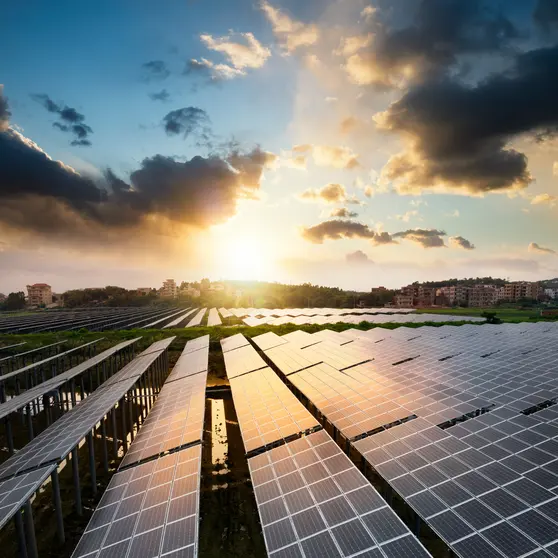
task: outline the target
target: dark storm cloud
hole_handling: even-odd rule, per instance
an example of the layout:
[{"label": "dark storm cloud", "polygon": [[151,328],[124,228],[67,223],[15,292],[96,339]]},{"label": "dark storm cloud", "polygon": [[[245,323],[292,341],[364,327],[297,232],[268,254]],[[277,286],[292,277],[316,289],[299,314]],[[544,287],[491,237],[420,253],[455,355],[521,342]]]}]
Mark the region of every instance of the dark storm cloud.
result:
[{"label": "dark storm cloud", "polygon": [[369,18],[370,32],[375,36],[372,45],[349,57],[346,68],[355,81],[382,87],[391,87],[398,86],[402,78],[407,78],[411,68],[414,80],[423,80],[444,72],[448,68],[458,62],[460,55],[495,52],[509,45],[519,34],[515,27],[492,0],[421,0],[411,25],[391,29],[376,17]]},{"label": "dark storm cloud", "polygon": [[529,51],[516,56],[512,68],[505,73],[494,75],[473,87],[447,79],[432,81],[412,89],[377,119],[381,127],[401,134],[409,143],[409,150],[392,158],[384,169],[384,179],[398,181],[402,190],[413,190],[435,186],[464,189],[474,193],[482,193],[524,188],[532,181],[527,165],[527,156],[508,146],[509,142],[520,135],[529,133],[538,137],[552,135],[558,124],[558,82],[555,78],[555,70],[558,65],[558,46]]},{"label": "dark storm cloud", "polygon": [[160,101],[164,102],[169,100],[170,99],[170,95],[168,91],[166,89],[162,89],[161,91],[148,94],[149,98],[154,101]]},{"label": "dark storm cloud", "polygon": [[163,119],[163,124],[167,135],[171,136],[182,135],[185,139],[190,136],[200,139],[206,142],[209,141],[211,135],[210,120],[208,115],[204,110],[192,106],[174,110],[168,113]]},{"label": "dark storm cloud", "polygon": [[354,238],[370,240],[378,244],[392,243],[392,239],[390,235],[386,233],[377,233],[365,224],[345,220],[335,219],[333,220],[325,221],[316,225],[302,229],[302,236],[308,241],[317,244],[322,244],[326,239],[335,240]]},{"label": "dark storm cloud", "polygon": [[[7,129],[0,133],[0,226],[27,232],[38,232],[44,235],[64,235],[69,242],[87,235],[93,239],[102,240],[105,231],[123,231],[149,223],[151,227],[160,225],[163,231],[163,221],[173,224],[202,228],[223,222],[235,214],[237,201],[242,198],[254,197],[258,190],[264,169],[272,163],[275,156],[258,148],[245,152],[234,150],[220,156],[196,157],[183,162],[160,154],[144,159],[137,170],[130,174],[129,180],[123,180],[108,169],[102,183],[81,175],[62,163],[53,160],[34,143],[15,130]],[[7,116],[8,108],[5,99],[0,96],[1,113]]]},{"label": "dark storm cloud", "polygon": [[548,31],[553,26],[558,25],[558,2],[555,0],[538,0],[534,13],[534,19],[542,28]]},{"label": "dark storm cloud", "polygon": [[142,73],[142,79],[147,82],[154,81],[162,81],[170,76],[170,71],[167,67],[166,63],[161,60],[155,60],[144,63],[141,67]]},{"label": "dark storm cloud", "polygon": [[433,229],[411,229],[399,232],[392,234],[392,238],[399,238],[406,239],[421,245],[425,248],[445,247],[445,243],[443,238],[447,233],[444,231]]},{"label": "dark storm cloud", "polygon": [[72,146],[91,146],[89,135],[93,133],[91,127],[84,123],[85,116],[74,109],[65,105],[60,105],[51,100],[47,94],[35,94],[30,96],[38,102],[42,104],[45,109],[49,112],[58,115],[60,122],[54,122],[53,126],[61,131],[73,134],[76,138],[70,142]]}]

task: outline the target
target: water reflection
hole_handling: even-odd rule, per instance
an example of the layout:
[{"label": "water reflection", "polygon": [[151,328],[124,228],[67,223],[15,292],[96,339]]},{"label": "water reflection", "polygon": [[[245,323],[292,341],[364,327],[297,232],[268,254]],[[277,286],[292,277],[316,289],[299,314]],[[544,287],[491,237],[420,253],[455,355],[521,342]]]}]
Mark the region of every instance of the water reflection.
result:
[{"label": "water reflection", "polygon": [[221,399],[210,399],[211,403],[212,423],[212,445],[211,450],[212,462],[215,468],[213,474],[219,475],[228,473],[229,471],[226,466],[226,462],[228,453],[228,446],[227,433],[225,419],[224,401]]}]

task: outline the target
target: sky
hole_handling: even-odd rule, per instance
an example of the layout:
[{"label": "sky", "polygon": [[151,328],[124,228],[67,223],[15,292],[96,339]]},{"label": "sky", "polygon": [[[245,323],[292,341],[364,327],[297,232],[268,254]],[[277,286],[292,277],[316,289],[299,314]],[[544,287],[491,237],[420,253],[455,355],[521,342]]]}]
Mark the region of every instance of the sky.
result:
[{"label": "sky", "polygon": [[396,288],[414,281],[489,275],[517,280],[539,280],[558,276],[558,84],[554,77],[558,61],[558,3],[554,0],[247,0],[195,0],[46,3],[32,0],[3,7],[0,76],[0,293],[21,290],[29,283],[48,282],[55,291],[112,284],[128,287],[157,286],[167,277],[184,280],[252,279],[293,283],[305,282],[363,290],[379,285]]}]

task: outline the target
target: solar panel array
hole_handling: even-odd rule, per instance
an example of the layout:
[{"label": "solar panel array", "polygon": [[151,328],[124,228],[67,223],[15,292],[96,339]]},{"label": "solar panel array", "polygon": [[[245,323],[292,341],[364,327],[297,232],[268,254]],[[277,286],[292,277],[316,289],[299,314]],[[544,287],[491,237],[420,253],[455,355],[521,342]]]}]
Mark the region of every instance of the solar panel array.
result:
[{"label": "solar panel array", "polygon": [[153,558],[163,556],[170,558],[194,558],[197,554],[200,479],[201,467],[201,444],[116,473],[111,480],[88,525],[85,532],[73,553],[71,558],[92,558],[97,557],[110,558]]},{"label": "solar panel array", "polygon": [[[149,458],[156,457],[202,440],[205,408],[205,395],[208,367],[208,345],[189,351],[188,344],[165,383],[154,405],[125,456],[120,466],[122,468]],[[200,338],[203,342],[208,341],[208,336]]]},{"label": "solar panel array", "polygon": [[206,313],[207,309],[208,308],[201,308],[196,314],[187,324],[186,327],[193,327],[200,326],[203,319]]},{"label": "solar panel array", "polygon": [[8,522],[21,508],[27,501],[40,487],[58,466],[55,463],[8,480],[0,481],[0,529],[2,529]]},{"label": "solar panel array", "polygon": [[295,325],[344,323],[357,324],[361,322],[378,323],[414,323],[460,321],[474,321],[485,322],[484,318],[475,317],[432,314],[415,314],[413,309],[383,308],[355,308],[351,309],[325,308],[281,309],[249,308],[231,308],[228,313],[242,319],[247,326],[295,324]]},{"label": "solar panel array", "polygon": [[[78,558],[108,557],[151,558],[162,556],[170,558],[192,558],[197,557],[202,440],[205,405],[205,389],[207,380],[209,335],[188,342],[146,419],[120,465],[119,471],[112,479],[72,556]],[[200,355],[205,358],[204,371],[198,371]]]},{"label": "solar panel array", "polygon": [[222,322],[218,312],[216,308],[212,308],[209,310],[207,326],[217,326],[222,325]]},{"label": "solar panel array", "polygon": [[24,407],[29,403],[47,393],[57,389],[64,384],[90,370],[102,363],[120,351],[136,343],[141,338],[134,339],[122,342],[110,348],[66,371],[30,389],[19,395],[13,397],[4,403],[0,404],[0,419],[8,416],[12,413]]},{"label": "solar panel array", "polygon": [[[558,324],[542,323],[516,324],[387,330],[353,331],[321,334],[322,340],[307,349],[299,349],[301,335],[277,348],[267,349],[266,354],[272,358],[279,347],[284,353],[305,354],[310,350],[318,356],[323,345],[323,362],[292,373],[285,365],[283,356],[275,356],[278,366],[288,378],[365,458],[367,463],[415,510],[458,556],[465,558],[484,556],[558,556],[558,410],[558,377],[556,370]],[[330,360],[330,345],[336,341],[341,352],[352,345],[372,361],[342,370]]]},{"label": "solar panel array", "polygon": [[189,309],[167,324],[163,326],[163,329],[178,327],[184,320],[196,312],[197,309],[193,308],[195,309]]},{"label": "solar panel array", "polygon": [[[225,351],[226,365],[245,449],[250,457],[248,461],[268,555],[273,558],[313,558],[355,556],[385,558],[406,557],[421,558],[430,555],[329,436],[273,371],[268,367],[249,371],[240,376],[230,376],[228,364],[232,361],[235,373],[237,364],[229,356],[237,352],[250,361],[247,351],[256,351],[250,346],[241,346],[241,339],[236,335],[235,344],[240,346]],[[269,345],[274,340],[268,336],[263,342]]]},{"label": "solar panel array", "polygon": [[154,343],[88,397],[79,403],[30,442],[0,466],[0,479],[5,479],[55,461],[62,461],[69,453],[95,426],[135,384],[158,358],[162,356],[175,337],[171,337]]},{"label": "solar panel array", "polygon": [[0,317],[0,333],[28,333],[46,331],[67,331],[85,328],[91,331],[103,331],[117,329],[128,329],[141,326],[160,318],[167,317],[179,309],[175,308],[148,307],[146,308],[104,307],[95,308],[61,309],[31,312],[18,316],[3,313]]}]

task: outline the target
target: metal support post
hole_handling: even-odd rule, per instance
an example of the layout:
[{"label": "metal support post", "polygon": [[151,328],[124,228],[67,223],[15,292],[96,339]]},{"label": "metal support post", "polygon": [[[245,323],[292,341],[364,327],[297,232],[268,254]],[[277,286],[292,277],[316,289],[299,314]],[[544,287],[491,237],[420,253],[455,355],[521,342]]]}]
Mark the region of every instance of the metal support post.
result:
[{"label": "metal support post", "polygon": [[6,436],[8,444],[9,455],[12,456],[14,453],[14,447],[13,434],[11,420],[10,416],[7,416],[4,421],[5,423],[5,428]]},{"label": "metal support post", "polygon": [[20,558],[28,558],[26,541],[25,532],[23,524],[22,514],[21,510],[18,510],[14,517],[15,528],[17,536],[18,541],[19,553]]},{"label": "metal support post", "polygon": [[91,432],[89,432],[87,436],[88,451],[89,455],[89,465],[93,495],[96,495],[97,491],[96,473],[95,456],[94,440]]},{"label": "metal support post", "polygon": [[23,518],[26,537],[27,547],[27,552],[28,558],[38,558],[38,553],[36,541],[31,503],[29,499],[24,506],[24,514]]},{"label": "metal support post", "polygon": [[103,452],[103,463],[104,471],[107,475],[109,473],[108,452],[107,440],[106,427],[106,423],[107,417],[103,417],[101,420],[101,432]]},{"label": "metal support post", "polygon": [[28,404],[26,408],[27,414],[28,432],[30,441],[33,440],[34,436],[33,426],[31,408]]},{"label": "metal support post", "polygon": [[58,471],[59,470],[55,469],[51,476],[53,496],[53,502],[55,510],[57,527],[57,532],[58,540],[60,544],[64,544],[65,538],[63,519],[62,505],[60,493],[60,485],[59,480]]},{"label": "metal support post", "polygon": [[122,426],[122,438],[124,454],[127,450],[127,439],[128,435],[126,421],[126,413],[125,396],[120,401],[119,405],[120,409]]},{"label": "metal support post", "polygon": [[72,467],[75,498],[76,511],[78,516],[82,516],[83,513],[81,495],[81,491],[79,475],[78,448],[76,447],[71,451],[72,461]]}]

